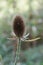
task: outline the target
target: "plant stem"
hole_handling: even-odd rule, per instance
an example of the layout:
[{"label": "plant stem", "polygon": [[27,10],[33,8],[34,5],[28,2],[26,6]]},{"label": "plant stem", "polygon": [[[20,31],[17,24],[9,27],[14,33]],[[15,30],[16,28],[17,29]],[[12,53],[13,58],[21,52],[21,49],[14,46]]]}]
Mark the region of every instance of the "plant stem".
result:
[{"label": "plant stem", "polygon": [[17,45],[16,57],[15,60],[15,65],[17,65],[17,61],[20,59],[20,55],[21,43],[21,39],[19,37],[19,41]]}]

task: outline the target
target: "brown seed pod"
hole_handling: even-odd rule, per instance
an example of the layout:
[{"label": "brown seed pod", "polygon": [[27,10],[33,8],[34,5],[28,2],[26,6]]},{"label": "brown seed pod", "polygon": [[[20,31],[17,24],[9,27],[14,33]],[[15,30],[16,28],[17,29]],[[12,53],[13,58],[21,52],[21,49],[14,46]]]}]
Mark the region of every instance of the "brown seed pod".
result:
[{"label": "brown seed pod", "polygon": [[17,37],[22,37],[24,33],[25,27],[24,22],[21,16],[16,16],[13,22],[13,30]]}]

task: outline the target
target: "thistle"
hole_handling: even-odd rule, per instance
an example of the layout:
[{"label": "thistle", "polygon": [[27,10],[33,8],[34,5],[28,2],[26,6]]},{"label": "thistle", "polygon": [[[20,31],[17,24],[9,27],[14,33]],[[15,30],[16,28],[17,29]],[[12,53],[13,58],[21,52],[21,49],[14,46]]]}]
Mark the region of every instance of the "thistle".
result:
[{"label": "thistle", "polygon": [[13,30],[17,37],[20,38],[23,36],[24,31],[25,27],[23,19],[19,16],[16,16],[13,23]]},{"label": "thistle", "polygon": [[25,28],[24,22],[22,18],[23,17],[17,16],[16,16],[13,22],[13,30],[17,37],[18,37],[19,41],[17,45],[17,49],[15,61],[15,65],[17,64],[17,60],[21,59],[20,58],[19,54],[20,55],[21,42],[21,37],[23,36]]},{"label": "thistle", "polygon": [[[14,20],[13,21],[13,31],[16,35],[17,36],[19,41],[17,45],[17,48],[15,60],[15,65],[17,65],[17,61],[20,60],[20,53],[21,45],[21,41],[30,42],[32,42],[40,39],[40,37],[34,39],[28,40],[25,39],[29,36],[29,32],[27,35],[23,36],[25,29],[25,27],[23,19],[21,16],[16,16]],[[10,40],[14,40],[14,38],[7,38]],[[23,37],[23,38],[22,39],[22,37]]]}]

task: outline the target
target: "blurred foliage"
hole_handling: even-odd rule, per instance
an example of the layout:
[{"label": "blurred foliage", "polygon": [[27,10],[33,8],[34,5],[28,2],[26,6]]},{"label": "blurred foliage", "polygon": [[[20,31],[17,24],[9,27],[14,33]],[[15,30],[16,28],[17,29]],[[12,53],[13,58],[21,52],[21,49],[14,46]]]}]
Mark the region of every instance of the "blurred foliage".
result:
[{"label": "blurred foliage", "polygon": [[25,51],[24,54],[26,56],[27,62],[26,61],[27,65],[29,64],[32,65],[39,65],[43,64],[43,46],[38,46],[40,47],[36,47],[32,49],[31,47],[30,49]]}]

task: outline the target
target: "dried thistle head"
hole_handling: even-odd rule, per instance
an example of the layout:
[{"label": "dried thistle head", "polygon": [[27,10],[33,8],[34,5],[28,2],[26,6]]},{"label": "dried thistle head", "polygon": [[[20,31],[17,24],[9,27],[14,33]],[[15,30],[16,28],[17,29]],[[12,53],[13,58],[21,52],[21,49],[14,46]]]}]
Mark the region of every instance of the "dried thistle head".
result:
[{"label": "dried thistle head", "polygon": [[16,16],[13,22],[13,30],[17,37],[22,37],[24,33],[25,27],[24,22],[21,16]]}]

